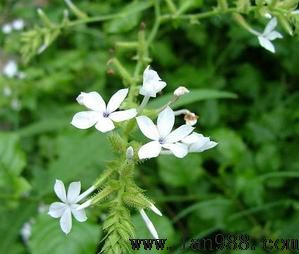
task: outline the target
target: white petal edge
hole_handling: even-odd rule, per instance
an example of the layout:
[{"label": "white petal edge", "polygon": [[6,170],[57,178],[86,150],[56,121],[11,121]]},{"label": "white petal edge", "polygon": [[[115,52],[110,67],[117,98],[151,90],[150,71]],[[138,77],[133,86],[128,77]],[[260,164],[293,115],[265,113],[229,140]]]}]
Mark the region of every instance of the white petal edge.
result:
[{"label": "white petal edge", "polygon": [[266,36],[267,39],[271,41],[272,40],[278,39],[282,39],[283,38],[282,34],[276,31],[274,31],[270,33]]},{"label": "white petal edge", "polygon": [[95,128],[101,132],[105,133],[110,131],[114,129],[115,127],[111,119],[102,117],[101,119],[100,117],[100,119],[95,126]]},{"label": "white petal edge", "polygon": [[55,185],[54,186],[54,190],[57,196],[62,202],[66,203],[67,199],[66,198],[66,192],[64,184],[61,180],[56,179]]},{"label": "white petal edge", "polygon": [[157,128],[151,119],[145,116],[140,116],[135,118],[139,127],[142,133],[148,138],[154,140],[158,140],[159,138],[159,134]]},{"label": "white petal edge", "polygon": [[127,110],[119,111],[114,112],[109,115],[109,118],[115,122],[119,122],[127,120],[134,118],[137,114],[137,110],[135,109],[131,109]]},{"label": "white petal edge", "polygon": [[166,107],[163,111],[159,113],[157,121],[157,127],[161,138],[162,137],[166,137],[171,131],[174,125],[175,117],[175,115],[173,111],[170,107]]},{"label": "white petal edge", "polygon": [[118,91],[114,94],[112,96],[109,101],[107,105],[107,113],[111,113],[115,111],[115,110],[119,108],[119,107],[126,97],[128,93],[129,89],[125,88],[127,89],[122,89]]},{"label": "white petal edge", "polygon": [[72,220],[71,209],[69,208],[67,208],[63,214],[60,220],[60,226],[62,230],[65,234],[68,234],[70,231],[72,227]]},{"label": "white petal edge", "polygon": [[87,129],[95,125],[100,118],[100,114],[98,112],[90,111],[83,111],[75,114],[71,122],[72,125],[77,128],[82,129]]},{"label": "white petal edge", "polygon": [[219,144],[218,143],[213,141],[210,141],[209,137],[208,140],[204,143],[203,144],[197,143],[192,144],[189,149],[190,152],[202,152],[215,147],[215,146]]},{"label": "white petal edge", "polygon": [[266,35],[273,31],[277,25],[277,18],[275,17],[271,19],[266,26],[265,30],[264,30],[263,34]]},{"label": "white petal edge", "polygon": [[183,140],[182,138],[182,142],[188,145],[192,144],[193,143],[197,142],[204,138],[205,137],[201,134],[199,134],[195,132],[192,133],[185,138]]},{"label": "white petal edge", "polygon": [[151,234],[155,239],[159,239],[158,233],[157,232],[153,224],[149,218],[146,214],[144,210],[142,208],[140,211],[141,216],[144,221]]},{"label": "white petal edge", "polygon": [[188,153],[188,146],[184,144],[180,143],[176,143],[172,144],[167,144],[163,145],[163,147],[169,149],[176,157],[181,158],[185,157]]},{"label": "white petal edge", "polygon": [[91,92],[87,93],[81,92],[81,93],[76,99],[79,104],[83,105],[88,108],[95,111],[98,111],[102,112],[106,111],[106,104],[101,95],[96,92]]},{"label": "white petal edge", "polygon": [[48,214],[52,217],[54,218],[58,218],[62,216],[66,208],[66,205],[64,203],[60,202],[55,202],[51,204],[49,208]]},{"label": "white petal edge", "polygon": [[69,188],[68,186],[67,197],[68,203],[73,204],[71,203],[75,203],[77,199],[80,194],[81,188],[81,184],[78,180],[77,182],[74,182],[70,183]]},{"label": "white petal edge", "polygon": [[174,143],[179,141],[183,139],[189,135],[195,128],[189,125],[183,125],[181,126],[169,134],[166,138],[166,143]]},{"label": "white petal edge", "polygon": [[156,157],[160,154],[162,148],[159,142],[155,141],[152,141],[144,145],[139,149],[138,154],[139,159],[148,159]]},{"label": "white petal edge", "polygon": [[73,210],[72,208],[71,211],[75,219],[80,222],[83,222],[87,220],[87,217],[84,209],[78,209],[76,208],[80,205],[77,205],[73,206]]},{"label": "white petal edge", "polygon": [[273,53],[275,53],[275,48],[273,44],[267,39],[263,38],[265,37],[259,36],[258,39],[261,46],[267,50]]}]

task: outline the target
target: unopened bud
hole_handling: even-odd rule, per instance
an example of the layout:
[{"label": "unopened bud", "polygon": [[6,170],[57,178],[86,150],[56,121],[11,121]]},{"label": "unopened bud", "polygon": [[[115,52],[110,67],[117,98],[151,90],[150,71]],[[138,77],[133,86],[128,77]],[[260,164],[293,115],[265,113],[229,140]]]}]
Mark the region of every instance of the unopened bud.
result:
[{"label": "unopened bud", "polygon": [[134,156],[134,151],[131,145],[127,150],[126,153],[126,157],[128,160],[132,160]]},{"label": "unopened bud", "polygon": [[194,125],[197,123],[198,116],[195,114],[191,112],[187,113],[186,113],[184,117],[184,119],[187,125],[193,126]]},{"label": "unopened bud", "polygon": [[186,87],[182,86],[178,87],[174,92],[174,96],[179,97],[180,97],[190,92]]}]

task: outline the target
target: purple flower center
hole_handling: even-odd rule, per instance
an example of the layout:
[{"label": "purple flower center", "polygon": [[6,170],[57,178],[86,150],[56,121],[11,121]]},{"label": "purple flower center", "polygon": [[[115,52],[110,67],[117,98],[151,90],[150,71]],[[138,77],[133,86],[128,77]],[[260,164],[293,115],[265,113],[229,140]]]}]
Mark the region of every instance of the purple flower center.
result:
[{"label": "purple flower center", "polygon": [[105,118],[109,117],[109,113],[105,112],[103,114],[104,119]]},{"label": "purple flower center", "polygon": [[164,144],[165,142],[164,138],[159,138],[158,142],[161,144]]}]

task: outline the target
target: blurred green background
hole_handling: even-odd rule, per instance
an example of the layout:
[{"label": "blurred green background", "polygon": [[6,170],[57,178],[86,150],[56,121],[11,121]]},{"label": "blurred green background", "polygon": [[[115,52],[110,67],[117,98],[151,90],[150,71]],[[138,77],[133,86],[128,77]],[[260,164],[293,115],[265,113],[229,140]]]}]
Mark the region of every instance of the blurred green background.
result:
[{"label": "blurred green background", "polygon": [[[170,93],[181,84],[191,89],[210,89],[230,92],[226,99],[196,99],[184,106],[199,115],[197,131],[220,143],[216,148],[201,154],[192,154],[181,160],[174,157],[160,157],[142,164],[138,170],[136,181],[157,204],[164,216],[160,218],[149,214],[162,238],[167,238],[170,246],[179,247],[183,239],[208,237],[220,233],[237,233],[248,234],[254,240],[266,238],[299,238],[299,187],[298,183],[299,171],[298,141],[299,127],[299,92],[297,88],[299,80],[299,55],[298,38],[285,35],[285,39],[275,41],[277,53],[273,55],[259,46],[257,39],[234,23],[230,15],[223,15],[204,20],[198,24],[178,20],[162,24],[155,39],[150,48],[151,65],[168,84],[162,94]],[[106,213],[97,208],[88,210],[89,221],[85,223],[74,223],[72,231],[67,237],[60,230],[58,221],[47,215],[47,205],[56,200],[53,190],[54,179],[60,179],[67,183],[80,180],[84,189],[90,186],[104,168],[106,162],[114,157],[105,136],[94,129],[81,131],[71,126],[70,121],[74,114],[83,108],[74,100],[81,91],[97,91],[107,98],[115,91],[123,87],[121,79],[107,63],[110,58],[116,55],[130,71],[134,66],[134,52],[115,50],[114,46],[117,41],[136,40],[141,21],[145,23],[145,33],[153,26],[153,9],[149,8],[126,18],[77,26],[63,32],[45,52],[35,57],[26,66],[20,59],[20,31],[0,32],[0,70],[11,60],[17,63],[20,75],[14,77],[0,76],[0,253],[17,254],[65,254],[92,254],[100,251],[101,225]],[[63,1],[54,0],[10,1],[0,2],[0,22],[2,26],[16,19],[25,20],[25,31],[40,23],[35,9],[40,8],[53,20],[59,22],[66,7]],[[102,1],[91,0],[74,2],[83,10],[91,16],[114,13],[125,8],[129,9],[143,2],[118,0]],[[138,238],[150,236],[139,216],[132,212]],[[192,1],[191,11],[209,10],[215,1],[198,1]],[[262,30],[267,20],[253,19],[254,24]],[[244,253],[265,253],[261,246],[254,251],[240,251]],[[167,10],[167,6],[161,1],[161,11]],[[234,253],[227,250],[218,253]],[[175,1],[180,5],[185,1]],[[26,238],[26,231],[31,232]],[[194,253],[186,251],[177,253]]]}]

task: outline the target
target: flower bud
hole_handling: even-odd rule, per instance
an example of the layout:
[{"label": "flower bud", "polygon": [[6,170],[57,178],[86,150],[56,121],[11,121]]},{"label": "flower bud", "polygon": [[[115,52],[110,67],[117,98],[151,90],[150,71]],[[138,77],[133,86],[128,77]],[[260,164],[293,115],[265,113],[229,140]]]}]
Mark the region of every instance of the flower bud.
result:
[{"label": "flower bud", "polygon": [[191,125],[192,126],[196,124],[197,122],[198,116],[195,114],[191,112],[187,113],[186,113],[184,117],[184,119],[187,125]]},{"label": "flower bud", "polygon": [[186,87],[182,86],[178,87],[174,92],[174,96],[179,97],[180,97],[190,92]]},{"label": "flower bud", "polygon": [[126,153],[126,157],[128,160],[132,160],[134,156],[134,151],[131,145],[127,150]]}]

